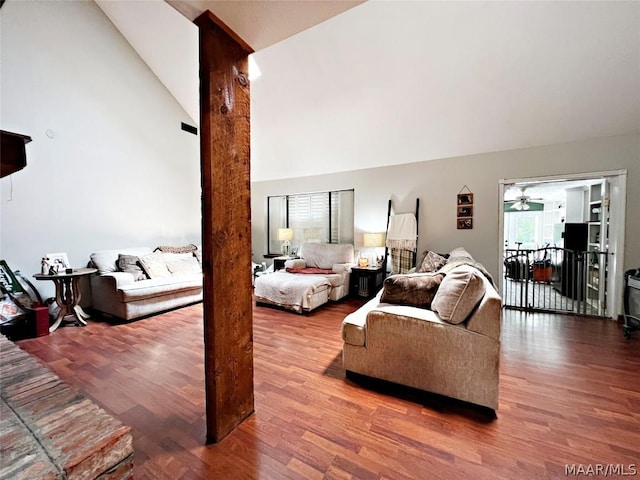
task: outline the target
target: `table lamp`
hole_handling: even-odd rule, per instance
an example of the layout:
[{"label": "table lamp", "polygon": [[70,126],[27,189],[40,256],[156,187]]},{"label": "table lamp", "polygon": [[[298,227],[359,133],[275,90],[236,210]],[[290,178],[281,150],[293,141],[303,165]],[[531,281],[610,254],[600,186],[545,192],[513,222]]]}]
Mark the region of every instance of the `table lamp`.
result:
[{"label": "table lamp", "polygon": [[282,251],[283,255],[289,255],[290,243],[294,237],[294,233],[292,229],[288,228],[279,228],[277,236],[279,241],[283,242],[282,245]]},{"label": "table lamp", "polygon": [[379,266],[380,261],[377,255],[376,249],[384,246],[384,233],[363,233],[363,244],[365,248],[369,248],[373,249],[374,255],[374,260],[370,263],[374,266]]}]

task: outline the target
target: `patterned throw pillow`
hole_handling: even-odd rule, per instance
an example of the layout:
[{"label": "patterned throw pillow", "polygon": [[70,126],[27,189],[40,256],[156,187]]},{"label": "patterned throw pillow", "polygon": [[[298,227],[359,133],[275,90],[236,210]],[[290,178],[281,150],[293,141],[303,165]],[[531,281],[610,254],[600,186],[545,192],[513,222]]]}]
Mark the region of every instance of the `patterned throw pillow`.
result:
[{"label": "patterned throw pillow", "polygon": [[134,277],[134,281],[144,280],[148,278],[145,274],[139,262],[138,256],[133,255],[119,254],[117,263],[118,269],[123,272],[131,273]]},{"label": "patterned throw pillow", "polygon": [[384,281],[381,302],[426,308],[430,308],[433,299],[443,279],[444,275],[440,274],[400,274],[388,276]]},{"label": "patterned throw pillow", "polygon": [[428,272],[434,272],[438,270],[447,263],[447,259],[434,252],[430,251],[425,251],[422,261],[420,265],[416,271],[421,273]]}]

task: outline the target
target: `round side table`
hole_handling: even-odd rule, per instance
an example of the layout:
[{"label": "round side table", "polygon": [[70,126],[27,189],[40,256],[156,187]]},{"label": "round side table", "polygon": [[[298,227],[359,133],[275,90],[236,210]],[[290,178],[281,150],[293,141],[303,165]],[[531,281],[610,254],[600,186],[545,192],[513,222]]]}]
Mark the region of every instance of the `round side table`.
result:
[{"label": "round side table", "polygon": [[59,273],[54,275],[42,274],[35,274],[34,278],[38,280],[50,280],[54,282],[56,291],[55,300],[60,309],[55,321],[49,329],[50,333],[56,330],[66,316],[73,315],[77,324],[81,326],[87,326],[86,319],[91,317],[83,310],[79,304],[81,298],[81,294],[78,286],[80,278],[97,272],[97,268],[79,268],[73,269],[72,273]]}]

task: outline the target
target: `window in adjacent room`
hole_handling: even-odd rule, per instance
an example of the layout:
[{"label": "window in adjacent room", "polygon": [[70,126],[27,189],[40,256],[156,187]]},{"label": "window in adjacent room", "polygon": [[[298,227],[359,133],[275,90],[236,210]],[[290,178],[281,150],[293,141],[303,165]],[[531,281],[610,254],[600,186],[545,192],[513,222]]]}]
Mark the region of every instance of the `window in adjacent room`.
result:
[{"label": "window in adjacent room", "polygon": [[294,233],[294,238],[291,244],[298,247],[305,242],[336,243],[353,243],[354,231],[354,190],[341,190],[337,191],[308,193],[290,195],[272,196],[268,197],[268,225],[267,234],[268,254],[277,255],[281,253],[282,242],[278,240],[278,228],[291,228]]}]

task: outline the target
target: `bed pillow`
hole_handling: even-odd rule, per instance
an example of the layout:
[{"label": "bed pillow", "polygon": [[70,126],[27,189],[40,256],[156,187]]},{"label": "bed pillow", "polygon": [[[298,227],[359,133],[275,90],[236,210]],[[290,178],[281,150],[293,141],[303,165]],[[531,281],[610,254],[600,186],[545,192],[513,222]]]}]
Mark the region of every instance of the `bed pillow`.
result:
[{"label": "bed pillow", "polygon": [[416,272],[422,273],[427,272],[435,272],[447,263],[447,259],[444,257],[434,252],[430,251],[426,251],[420,264],[416,270]]},{"label": "bed pillow", "polygon": [[144,280],[148,278],[146,275],[139,262],[139,257],[134,255],[120,254],[118,255],[117,266],[119,271],[130,273],[133,275],[135,281]]},{"label": "bed pillow", "polygon": [[433,299],[439,286],[443,279],[444,275],[431,273],[424,273],[422,274],[398,274],[389,276],[384,280],[381,298],[381,302],[404,305],[414,306],[424,308],[430,308]]},{"label": "bed pillow", "polygon": [[152,279],[155,278],[169,277],[173,274],[169,271],[162,255],[159,251],[158,251],[138,257],[142,267],[147,276]]},{"label": "bed pillow", "polygon": [[432,309],[437,312],[441,319],[449,323],[456,324],[463,323],[480,302],[484,295],[486,290],[482,274],[476,268],[466,265],[461,265],[456,267],[446,274],[432,302]]}]

